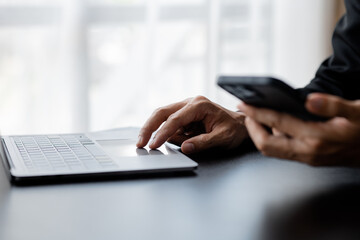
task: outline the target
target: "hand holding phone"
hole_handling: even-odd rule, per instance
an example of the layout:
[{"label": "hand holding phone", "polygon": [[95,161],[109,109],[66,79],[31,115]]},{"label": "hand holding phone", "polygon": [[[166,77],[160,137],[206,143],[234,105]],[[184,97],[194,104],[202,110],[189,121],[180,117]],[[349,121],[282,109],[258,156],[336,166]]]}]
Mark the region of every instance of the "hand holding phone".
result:
[{"label": "hand holding phone", "polygon": [[315,115],[307,111],[305,107],[305,103],[306,99],[302,98],[298,92],[294,89],[280,80],[269,77],[257,77],[235,76],[219,76],[217,84],[221,87],[247,104],[252,105],[256,107],[267,108],[282,112],[288,113],[303,120],[310,121],[326,121],[328,118]]}]

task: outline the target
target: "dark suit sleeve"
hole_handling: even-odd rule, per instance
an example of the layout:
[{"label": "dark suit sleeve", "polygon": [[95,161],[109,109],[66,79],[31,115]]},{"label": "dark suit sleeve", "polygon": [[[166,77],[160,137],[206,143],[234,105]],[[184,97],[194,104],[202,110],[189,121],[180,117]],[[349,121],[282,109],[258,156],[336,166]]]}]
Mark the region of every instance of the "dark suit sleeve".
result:
[{"label": "dark suit sleeve", "polygon": [[314,79],[304,88],[299,90],[303,96],[311,92],[323,92],[340,96],[347,99],[360,99],[360,0],[345,0],[346,10],[346,14],[338,23],[335,29],[332,40],[333,50],[333,55],[322,63],[318,70]]}]

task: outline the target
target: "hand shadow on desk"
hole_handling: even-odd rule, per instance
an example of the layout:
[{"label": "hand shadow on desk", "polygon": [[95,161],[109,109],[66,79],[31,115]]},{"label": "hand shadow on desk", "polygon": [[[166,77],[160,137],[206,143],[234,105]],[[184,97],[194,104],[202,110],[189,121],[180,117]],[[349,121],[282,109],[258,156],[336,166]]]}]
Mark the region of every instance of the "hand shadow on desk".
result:
[{"label": "hand shadow on desk", "polygon": [[360,185],[348,185],[335,188],[329,191],[317,194],[289,206],[285,206],[280,209],[271,209],[266,213],[263,230],[260,239],[263,240],[341,240],[360,240]]},{"label": "hand shadow on desk", "polygon": [[234,149],[229,149],[231,150],[220,148],[214,148],[207,150],[203,151],[199,153],[188,155],[189,157],[200,164],[202,164],[200,166],[208,165],[209,166],[222,164],[229,161],[240,160],[240,157],[250,153],[258,152],[258,151],[253,143],[251,139],[246,139],[240,146]]}]

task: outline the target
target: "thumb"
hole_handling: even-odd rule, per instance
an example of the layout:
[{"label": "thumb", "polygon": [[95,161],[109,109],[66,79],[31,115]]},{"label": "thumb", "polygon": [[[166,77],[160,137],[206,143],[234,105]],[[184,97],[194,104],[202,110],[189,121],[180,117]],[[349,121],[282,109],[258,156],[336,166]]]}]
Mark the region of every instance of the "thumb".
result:
[{"label": "thumb", "polygon": [[186,154],[190,154],[199,152],[212,148],[212,147],[220,145],[222,143],[218,140],[215,140],[220,136],[213,131],[211,132],[198,135],[187,140],[182,143],[181,148],[182,152]]},{"label": "thumb", "polygon": [[339,97],[333,95],[318,93],[314,93],[307,96],[306,106],[307,110],[315,114],[327,117],[344,117],[352,121],[360,121],[360,100],[353,101],[349,101]]}]

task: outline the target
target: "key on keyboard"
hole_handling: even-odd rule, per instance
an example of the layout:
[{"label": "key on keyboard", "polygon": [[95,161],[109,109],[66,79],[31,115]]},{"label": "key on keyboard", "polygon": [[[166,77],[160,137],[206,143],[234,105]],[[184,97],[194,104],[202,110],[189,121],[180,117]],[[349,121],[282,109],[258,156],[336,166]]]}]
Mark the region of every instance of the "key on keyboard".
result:
[{"label": "key on keyboard", "polygon": [[12,137],[23,159],[25,166],[30,172],[39,171],[65,171],[70,170],[74,171],[83,170],[93,170],[107,168],[116,168],[117,166],[111,158],[89,138],[84,135],[41,135],[37,136],[22,136]]}]

